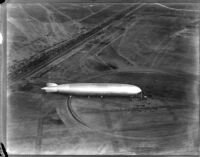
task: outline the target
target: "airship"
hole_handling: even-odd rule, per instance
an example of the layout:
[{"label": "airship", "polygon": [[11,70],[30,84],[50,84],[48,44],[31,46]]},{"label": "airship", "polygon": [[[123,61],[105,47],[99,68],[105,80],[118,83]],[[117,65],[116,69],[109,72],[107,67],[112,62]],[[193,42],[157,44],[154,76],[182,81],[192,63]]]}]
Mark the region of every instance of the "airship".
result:
[{"label": "airship", "polygon": [[68,110],[71,115],[75,120],[76,121],[83,126],[89,128],[89,126],[82,121],[76,114],[73,110],[71,103],[72,95],[90,96],[92,95],[99,96],[102,98],[105,96],[130,96],[132,99],[135,95],[136,97],[139,93],[141,100],[142,98],[142,90],[137,86],[128,84],[108,83],[77,83],[63,84],[59,85],[55,83],[47,83],[47,86],[42,88],[40,88],[48,93],[59,93],[68,95],[67,100],[67,104],[66,106]]},{"label": "airship", "polygon": [[133,96],[138,94],[142,92],[142,91],[138,86],[127,84],[109,83],[79,83],[63,84],[59,85],[55,83],[47,83],[47,86],[40,89],[44,90],[49,93],[61,93],[71,95],[84,95],[88,96],[92,95],[101,96]]}]

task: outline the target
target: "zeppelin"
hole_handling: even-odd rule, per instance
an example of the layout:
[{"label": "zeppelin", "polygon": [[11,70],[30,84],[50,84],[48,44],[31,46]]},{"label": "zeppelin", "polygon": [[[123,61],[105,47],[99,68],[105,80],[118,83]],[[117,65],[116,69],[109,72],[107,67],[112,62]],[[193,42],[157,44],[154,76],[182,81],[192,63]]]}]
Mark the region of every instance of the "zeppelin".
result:
[{"label": "zeppelin", "polygon": [[70,95],[87,95],[87,96],[92,95],[96,95],[105,96],[103,95],[112,96],[133,96],[138,94],[142,92],[142,90],[138,87],[134,85],[125,84],[109,83],[80,83],[64,84],[58,85],[54,83],[47,83],[47,86],[42,88],[42,90],[44,90],[47,92],[58,93],[62,93]]}]

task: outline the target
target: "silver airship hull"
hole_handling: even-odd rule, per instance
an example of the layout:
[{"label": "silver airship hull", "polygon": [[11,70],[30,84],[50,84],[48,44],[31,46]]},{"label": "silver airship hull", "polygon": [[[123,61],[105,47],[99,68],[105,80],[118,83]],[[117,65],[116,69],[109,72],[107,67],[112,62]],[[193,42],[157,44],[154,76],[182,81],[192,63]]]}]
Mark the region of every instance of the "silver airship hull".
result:
[{"label": "silver airship hull", "polygon": [[74,83],[70,84],[64,84],[60,85],[54,84],[49,84],[47,87],[41,88],[47,92],[62,93],[68,94],[71,95],[99,95],[104,96],[102,95],[107,95],[114,96],[112,95],[128,96],[135,95],[139,93],[141,93],[142,90],[138,87],[134,85],[125,84],[109,83]]}]

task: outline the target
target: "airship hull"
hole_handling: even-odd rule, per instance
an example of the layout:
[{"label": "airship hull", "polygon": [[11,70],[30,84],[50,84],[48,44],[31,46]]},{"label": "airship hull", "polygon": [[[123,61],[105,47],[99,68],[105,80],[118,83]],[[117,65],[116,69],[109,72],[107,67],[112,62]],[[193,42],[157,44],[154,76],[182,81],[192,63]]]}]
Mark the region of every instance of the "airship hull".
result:
[{"label": "airship hull", "polygon": [[130,95],[135,95],[139,93],[141,93],[141,89],[139,87],[132,85],[126,84],[122,84],[104,83],[74,83],[70,84],[65,84],[54,86],[48,86],[41,89],[43,89],[47,92],[53,92],[69,94],[74,95],[107,95],[111,96],[116,95],[123,96]]}]

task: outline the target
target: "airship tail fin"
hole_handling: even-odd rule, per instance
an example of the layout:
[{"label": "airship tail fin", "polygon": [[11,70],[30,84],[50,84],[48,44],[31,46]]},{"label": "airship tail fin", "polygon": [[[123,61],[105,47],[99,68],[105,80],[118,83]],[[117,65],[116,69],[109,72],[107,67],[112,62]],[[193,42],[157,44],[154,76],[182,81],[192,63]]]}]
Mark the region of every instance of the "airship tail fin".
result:
[{"label": "airship tail fin", "polygon": [[52,87],[59,86],[55,83],[47,83],[46,87],[47,86],[48,87]]}]

